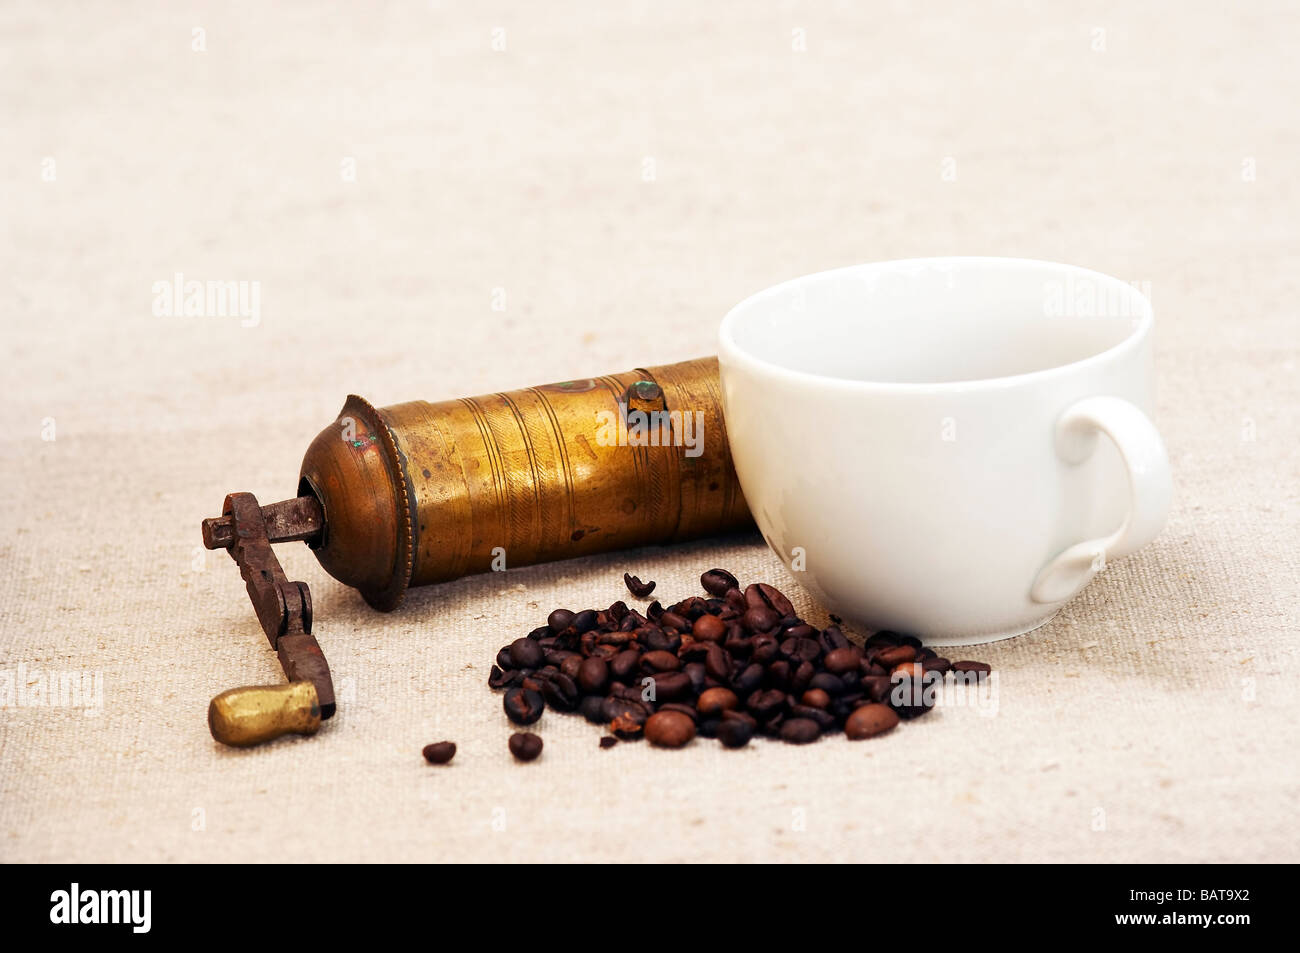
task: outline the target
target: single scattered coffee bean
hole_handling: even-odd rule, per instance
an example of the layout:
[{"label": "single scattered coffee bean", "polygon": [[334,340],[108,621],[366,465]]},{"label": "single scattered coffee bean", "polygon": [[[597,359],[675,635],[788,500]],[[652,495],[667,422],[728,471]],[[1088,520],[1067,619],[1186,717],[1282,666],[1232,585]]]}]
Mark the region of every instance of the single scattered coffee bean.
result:
[{"label": "single scattered coffee bean", "polygon": [[991,667],[989,664],[971,661],[959,661],[951,664],[952,671],[966,673],[971,672],[979,674],[986,674],[991,672]]},{"label": "single scattered coffee bean", "polygon": [[541,716],[545,707],[545,701],[542,695],[537,691],[520,687],[507,689],[503,701],[504,711],[509,719],[516,724],[527,725],[536,722]]},{"label": "single scattered coffee bean", "polygon": [[655,713],[645,722],[644,731],[646,739],[656,746],[672,748],[682,747],[695,737],[696,727],[693,720],[681,712],[669,710],[663,710]]},{"label": "single scattered coffee bean", "polygon": [[886,704],[869,703],[855,709],[846,719],[844,727],[846,737],[852,740],[859,740],[882,734],[894,728],[900,721],[899,715]]},{"label": "single scattered coffee bean", "polygon": [[639,598],[646,598],[652,593],[656,585],[655,581],[642,582],[638,577],[625,573],[624,576],[625,585],[632,594]]},{"label": "single scattered coffee bean", "polygon": [[422,753],[425,760],[432,764],[445,764],[451,761],[458,749],[454,742],[445,741],[427,745],[423,748]]},{"label": "single scattered coffee bean", "polygon": [[735,577],[727,571],[720,569],[712,569],[702,574],[701,579],[702,588],[707,592],[716,597],[721,598],[725,596],[729,590],[738,588],[738,583]]},{"label": "single scattered coffee bean", "polygon": [[608,749],[613,747],[618,744],[619,740],[617,737],[610,735],[602,736],[599,742],[599,747],[603,749]]},{"label": "single scattered coffee bean", "polygon": [[518,732],[511,735],[508,741],[508,748],[515,758],[523,762],[530,762],[534,760],[541,754],[543,747],[543,741],[541,737],[530,732]]}]

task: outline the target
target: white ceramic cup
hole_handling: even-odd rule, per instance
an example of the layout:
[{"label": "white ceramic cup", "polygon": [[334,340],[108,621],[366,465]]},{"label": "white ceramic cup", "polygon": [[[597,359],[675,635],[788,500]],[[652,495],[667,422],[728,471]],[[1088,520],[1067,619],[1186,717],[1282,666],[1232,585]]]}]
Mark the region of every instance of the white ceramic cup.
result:
[{"label": "white ceramic cup", "polygon": [[1151,542],[1164,524],[1172,492],[1164,445],[1148,416],[1152,405],[1151,305],[1136,287],[1082,268],[1028,260],[960,257],[895,261],[851,267],[791,280],[746,299],[727,314],[720,329],[720,360],[726,424],[735,465],[751,510],[768,544],[825,608],[869,630],[888,629],[916,634],[932,644],[970,644],[1018,635],[1042,625],[1112,560]]}]

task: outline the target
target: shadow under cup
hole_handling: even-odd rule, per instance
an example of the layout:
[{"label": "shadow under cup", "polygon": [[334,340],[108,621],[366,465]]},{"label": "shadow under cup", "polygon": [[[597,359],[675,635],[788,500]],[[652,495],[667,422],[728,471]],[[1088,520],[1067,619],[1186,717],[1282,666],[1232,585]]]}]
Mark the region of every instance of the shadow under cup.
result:
[{"label": "shadow under cup", "polygon": [[1048,564],[1071,547],[1124,527],[1136,489],[1117,445],[1092,431],[1066,434],[1062,416],[1087,398],[1110,396],[1142,418],[1151,411],[1150,303],[1139,290],[1117,279],[1071,266],[1013,259],[949,258],[867,264],[797,279],[759,293],[734,308],[722,322],[719,351],[727,429],[740,481],[759,528],[792,573],[825,607],[870,630],[908,631],[937,644],[962,644],[1008,637],[1044,624],[1105,562],[1055,587],[1048,602],[1035,582]]}]

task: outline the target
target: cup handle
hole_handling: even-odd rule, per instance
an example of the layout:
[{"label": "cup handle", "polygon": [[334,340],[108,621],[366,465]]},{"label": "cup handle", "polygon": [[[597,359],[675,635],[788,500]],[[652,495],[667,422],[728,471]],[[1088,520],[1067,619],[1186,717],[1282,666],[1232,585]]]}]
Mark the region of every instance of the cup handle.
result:
[{"label": "cup handle", "polygon": [[1077,401],[1059,418],[1055,432],[1056,451],[1069,464],[1082,464],[1095,450],[1099,433],[1105,433],[1117,446],[1128,472],[1130,495],[1128,513],[1122,525],[1112,535],[1074,544],[1046,564],[1038,575],[1029,594],[1036,603],[1055,603],[1067,600],[1081,590],[1113,558],[1125,556],[1152,541],[1164,525],[1173,492],[1167,455],[1158,431],[1147,416],[1132,403],[1114,396],[1096,396]]}]

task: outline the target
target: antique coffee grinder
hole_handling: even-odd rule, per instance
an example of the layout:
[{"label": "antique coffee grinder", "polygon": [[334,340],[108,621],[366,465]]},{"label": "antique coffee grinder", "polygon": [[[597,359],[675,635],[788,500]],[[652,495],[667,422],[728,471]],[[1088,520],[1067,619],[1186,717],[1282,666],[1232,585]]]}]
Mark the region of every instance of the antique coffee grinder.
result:
[{"label": "antique coffee grinder", "polygon": [[304,456],[296,498],[263,506],[248,492],[228,495],[221,516],[202,521],[205,547],[226,549],[239,567],[259,621],[284,669],[289,684],[230,689],[213,699],[208,714],[213,738],[237,746],[253,745],[289,732],[312,735],[336,708],[329,668],[313,633],[311,596],[306,583],[288,581],[271,547],[275,542],[306,541],[325,570],[382,612],[396,609],[408,587],[432,584],[487,570],[503,551],[512,567],[648,544],[685,540],[752,526],[727,446],[716,358],[705,358],[617,374],[436,403],[418,401],[377,409],[360,397],[350,395],[335,421],[315,438]]}]

